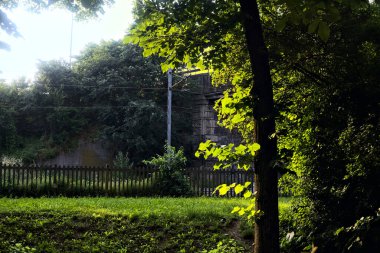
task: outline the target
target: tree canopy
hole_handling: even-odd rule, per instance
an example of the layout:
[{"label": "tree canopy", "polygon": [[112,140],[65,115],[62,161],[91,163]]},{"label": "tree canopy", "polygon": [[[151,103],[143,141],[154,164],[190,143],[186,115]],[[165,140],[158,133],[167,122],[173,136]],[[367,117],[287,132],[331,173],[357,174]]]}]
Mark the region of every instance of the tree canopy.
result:
[{"label": "tree canopy", "polygon": [[[166,98],[167,80],[160,68],[160,59],[156,57],[144,58],[140,48],[132,44],[126,45],[119,41],[112,41],[88,46],[77,59],[72,67],[67,62],[54,60],[40,63],[35,81],[29,85],[22,80],[17,81],[9,86],[5,84],[0,86],[0,96],[2,100],[0,105],[1,129],[3,129],[0,139],[0,154],[8,154],[24,158],[25,163],[46,159],[57,154],[61,150],[68,150],[76,145],[75,140],[79,138],[94,138],[107,144],[111,151],[127,153],[135,164],[139,164],[143,159],[147,159],[162,151],[166,136]],[[189,93],[177,91],[181,87],[176,87],[173,103],[173,145],[184,146],[188,149],[190,144],[185,141],[191,133],[191,121],[183,121],[182,115],[187,112]],[[29,142],[35,146],[36,150],[32,147]]]},{"label": "tree canopy", "polygon": [[[240,145],[219,146],[209,141],[201,145],[197,154],[207,157],[213,156],[220,159],[215,168],[236,164],[242,168],[249,168],[256,159],[256,171],[264,166],[266,171],[275,168],[279,172],[289,171],[283,178],[283,183],[288,180],[296,187],[291,190],[303,200],[297,215],[314,214],[318,217],[312,225],[304,217],[301,231],[314,230],[315,234],[307,236],[309,243],[313,242],[327,252],[328,248],[322,239],[339,240],[331,235],[340,227],[351,224],[368,214],[375,215],[379,202],[369,193],[378,191],[375,182],[371,180],[376,173],[378,151],[377,146],[379,117],[378,112],[378,72],[374,68],[378,61],[378,14],[379,8],[377,2],[361,1],[260,1],[256,13],[252,14],[255,1],[158,1],[136,1],[136,24],[126,40],[144,47],[144,55],[157,54],[166,58],[163,70],[185,64],[189,67],[207,68],[212,71],[214,84],[219,85],[227,84],[231,85],[216,105],[220,123],[230,129],[238,129],[244,140]],[[355,233],[347,233],[331,252],[342,250]],[[337,203],[358,204],[356,213],[342,206],[337,209],[346,211],[336,212]],[[258,141],[260,148],[258,152],[254,143],[260,138],[269,145],[269,149],[264,148],[263,141]],[[347,142],[352,138],[360,140],[355,147]],[[260,163],[264,157],[252,157],[257,154],[269,156],[265,163]],[[263,201],[278,201],[267,196],[259,198]],[[359,153],[371,160],[368,164],[361,159]],[[272,153],[277,138],[279,152]],[[327,225],[317,224],[322,216]],[[360,200],[354,197],[359,191],[363,194]],[[277,251],[271,246],[265,245],[266,250]],[[260,226],[260,221],[255,223],[255,229]],[[260,42],[260,24],[263,37]],[[265,208],[264,216],[271,211]],[[271,109],[271,98],[275,104]],[[274,130],[274,119],[278,124]],[[277,184],[273,180],[268,184]]]}]

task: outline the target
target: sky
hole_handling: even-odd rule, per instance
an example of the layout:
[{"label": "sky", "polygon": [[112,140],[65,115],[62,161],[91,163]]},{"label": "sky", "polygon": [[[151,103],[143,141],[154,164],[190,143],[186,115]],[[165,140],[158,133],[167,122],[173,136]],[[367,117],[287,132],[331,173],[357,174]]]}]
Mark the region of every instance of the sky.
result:
[{"label": "sky", "polygon": [[[0,33],[1,39],[11,45],[11,51],[0,50],[0,79],[4,79],[8,82],[23,77],[32,80],[37,70],[37,63],[40,61],[46,61],[56,59],[61,59],[69,61],[70,57],[71,25],[72,21],[72,17],[71,13],[65,10],[46,10],[38,14],[28,12],[20,8],[7,13],[9,17],[17,26],[18,30],[22,36],[21,38],[16,38],[9,36],[1,30]],[[72,51],[73,56],[80,54],[87,44],[92,43],[98,43],[102,41],[122,39],[128,29],[133,21],[132,9],[133,5],[133,0],[116,0],[114,4],[110,7],[105,9],[105,14],[98,18],[85,21],[74,21],[73,26]]]}]

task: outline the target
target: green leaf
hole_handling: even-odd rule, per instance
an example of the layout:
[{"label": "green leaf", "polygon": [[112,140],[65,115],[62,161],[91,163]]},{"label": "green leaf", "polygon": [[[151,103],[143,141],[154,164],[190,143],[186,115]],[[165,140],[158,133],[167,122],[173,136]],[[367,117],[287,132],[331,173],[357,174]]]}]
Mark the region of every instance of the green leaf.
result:
[{"label": "green leaf", "polygon": [[233,213],[239,212],[238,211],[242,208],[240,207],[234,207],[232,211],[230,212]]},{"label": "green leaf", "polygon": [[308,26],[308,32],[311,33],[315,33],[317,30],[318,26],[321,21],[319,20],[313,20]]},{"label": "green leaf", "polygon": [[250,211],[254,209],[254,204],[250,204],[246,209],[248,211]]},{"label": "green leaf", "polygon": [[244,193],[243,197],[246,198],[250,198],[252,196],[252,192],[248,190]]},{"label": "green leaf", "polygon": [[222,149],[220,148],[215,148],[212,154],[213,154],[213,157],[217,157],[222,153]]},{"label": "green leaf", "polygon": [[159,18],[156,22],[157,25],[161,25],[165,22],[164,17],[165,16],[163,16]]},{"label": "green leaf", "polygon": [[[236,124],[237,124],[244,121],[246,119],[242,116],[244,115],[239,114],[236,114],[236,116],[235,114],[231,120],[231,123]],[[232,110],[231,108],[230,110]]]},{"label": "green leaf", "polygon": [[207,142],[201,143],[200,142],[199,146],[198,150],[203,151],[207,150],[210,145],[210,140],[205,141]]},{"label": "green leaf", "polygon": [[251,184],[251,182],[245,182],[244,187],[246,188],[250,186]]},{"label": "green leaf", "polygon": [[254,143],[253,145],[252,143],[252,150],[254,151],[258,151],[260,149],[260,145],[258,143]]},{"label": "green leaf", "polygon": [[247,217],[248,219],[249,220],[255,217],[256,212],[257,211],[253,210],[249,213],[251,214],[247,216],[249,217]]},{"label": "green leaf", "polygon": [[126,44],[133,43],[133,37],[131,36],[126,36],[123,38],[123,42]]},{"label": "green leaf", "polygon": [[335,231],[334,235],[338,236],[343,230],[344,232],[344,227],[341,227]]},{"label": "green leaf", "polygon": [[240,155],[244,155],[246,151],[247,147],[241,144],[235,148],[235,150],[236,154]]},{"label": "green leaf", "polygon": [[245,214],[245,209],[242,208],[238,213],[241,217],[242,216]]},{"label": "green leaf", "polygon": [[226,195],[229,190],[230,190],[230,187],[225,184],[223,184],[219,190],[219,195],[221,196]]},{"label": "green leaf", "polygon": [[339,10],[334,6],[329,5],[327,9],[328,12],[330,16],[330,19],[334,22],[338,21],[341,17]]},{"label": "green leaf", "polygon": [[240,184],[236,185],[235,189],[235,193],[238,194],[242,192],[245,188]]},{"label": "green leaf", "polygon": [[215,171],[216,170],[219,170],[222,165],[224,164],[220,162],[216,162],[213,167]]},{"label": "green leaf", "polygon": [[143,51],[143,56],[146,57],[150,56],[152,54],[152,50],[149,48],[145,48]]},{"label": "green leaf", "polygon": [[318,28],[318,34],[322,41],[327,42],[328,39],[330,35],[330,29],[328,25],[324,22],[320,22]]},{"label": "green leaf", "polygon": [[251,145],[249,145],[249,150],[251,151],[251,155],[254,156],[256,151],[258,151],[260,149],[260,145],[258,143],[254,143]]},{"label": "green leaf", "polygon": [[222,185],[217,186],[213,192],[214,195],[221,187],[224,187],[222,186],[226,184],[224,184]]},{"label": "green leaf", "polygon": [[166,63],[161,63],[160,66],[161,64],[161,68],[162,72],[166,73],[169,69],[170,67],[170,65]]},{"label": "green leaf", "polygon": [[278,32],[281,32],[285,27],[287,23],[288,19],[288,17],[284,17],[282,18],[276,23],[275,28]]},{"label": "green leaf", "polygon": [[196,67],[201,70],[205,70],[206,68],[204,64],[203,65],[203,60],[200,60],[196,63]]}]

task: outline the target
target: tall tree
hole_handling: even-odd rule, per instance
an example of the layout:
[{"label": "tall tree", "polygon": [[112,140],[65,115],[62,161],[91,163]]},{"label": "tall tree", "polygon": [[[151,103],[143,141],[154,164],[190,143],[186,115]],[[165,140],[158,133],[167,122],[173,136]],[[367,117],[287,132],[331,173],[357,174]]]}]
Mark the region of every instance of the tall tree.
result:
[{"label": "tall tree", "polygon": [[277,146],[275,134],[275,122],[272,81],[270,73],[269,59],[268,50],[265,44],[263,34],[258,6],[256,1],[244,0],[240,0],[242,20],[246,38],[250,59],[254,85],[251,91],[254,98],[252,106],[255,123],[255,140],[260,146],[260,150],[256,156],[255,171],[255,175],[254,180],[256,193],[255,209],[264,213],[260,218],[255,220],[255,228],[254,237],[255,241],[254,248],[254,252],[279,252],[279,231],[278,208],[278,187],[277,172],[274,167],[277,154]]},{"label": "tall tree", "polygon": [[[157,54],[166,58],[166,63],[163,67],[164,71],[185,63],[190,67],[207,68],[211,69],[220,75],[225,75],[224,70],[229,68],[230,61],[235,61],[231,53],[231,49],[240,47],[236,43],[244,43],[240,48],[249,55],[249,66],[244,65],[244,61],[240,63],[241,68],[250,69],[243,74],[239,70],[230,76],[232,83],[236,84],[235,91],[248,91],[250,92],[234,96],[240,99],[239,106],[231,110],[228,99],[221,101],[222,113],[245,108],[249,112],[244,114],[245,120],[253,115],[254,123],[255,132],[251,136],[246,135],[246,141],[253,136],[254,140],[260,145],[260,149],[255,159],[256,209],[263,214],[255,220],[255,252],[279,252],[278,232],[277,172],[274,168],[277,154],[273,98],[273,89],[270,71],[268,51],[265,42],[262,26],[263,20],[270,19],[268,9],[274,17],[276,27],[272,26],[281,31],[287,23],[305,25],[309,32],[318,34],[322,41],[327,41],[330,34],[329,24],[341,18],[337,7],[343,5],[358,6],[369,2],[360,0],[350,1],[294,1],[290,0],[268,1],[255,1],[243,0],[201,1],[193,0],[171,1],[138,0],[136,7],[136,24],[127,40],[138,44],[144,48],[145,55]],[[215,144],[209,149],[202,145],[205,156],[218,154],[224,161],[228,160],[224,151],[220,149],[215,149]],[[241,146],[235,148],[236,153],[244,153],[251,147],[251,153],[254,154],[257,146]],[[230,119],[229,126],[236,126],[244,121],[241,116]],[[231,145],[230,152],[234,151]],[[229,97],[228,92],[225,97]]]},{"label": "tall tree", "polygon": [[[273,95],[269,64],[268,51],[265,45],[258,7],[256,1],[242,1],[238,4],[232,1],[205,1],[201,3],[197,1],[180,1],[180,3],[147,1],[139,1],[136,9],[138,25],[132,32],[132,41],[136,42],[145,48],[147,54],[156,53],[168,56],[167,60],[168,66],[174,66],[184,61],[190,65],[205,66],[210,68],[221,69],[228,64],[227,57],[230,39],[237,34],[241,37],[243,29],[246,40],[246,49],[249,55],[251,74],[254,83],[251,93],[250,107],[255,119],[255,140],[260,146],[260,151],[256,158],[255,171],[256,209],[263,213],[256,221],[255,228],[255,252],[279,252],[277,173],[273,167],[277,152],[276,147],[276,139],[270,137],[274,134],[275,128],[273,106]],[[175,33],[177,39],[171,39]]]}]

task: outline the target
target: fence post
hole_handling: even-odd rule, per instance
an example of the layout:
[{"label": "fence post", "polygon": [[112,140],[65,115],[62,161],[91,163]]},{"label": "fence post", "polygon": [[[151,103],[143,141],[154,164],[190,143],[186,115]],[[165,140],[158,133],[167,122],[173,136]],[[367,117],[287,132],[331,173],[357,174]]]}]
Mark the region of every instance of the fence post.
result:
[{"label": "fence post", "polygon": [[106,192],[108,192],[108,165],[105,170],[106,174]]}]

